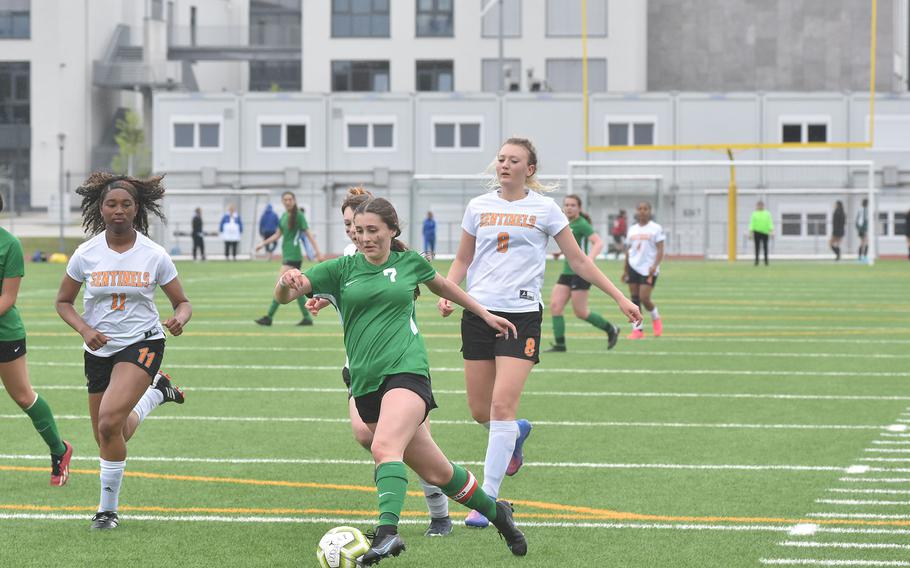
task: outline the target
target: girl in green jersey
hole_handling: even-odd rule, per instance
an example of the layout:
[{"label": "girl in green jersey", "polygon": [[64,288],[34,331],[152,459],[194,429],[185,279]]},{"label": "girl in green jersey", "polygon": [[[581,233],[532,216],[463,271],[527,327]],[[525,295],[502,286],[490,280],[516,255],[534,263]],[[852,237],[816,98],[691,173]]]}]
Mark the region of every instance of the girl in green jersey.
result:
[{"label": "girl in green jersey", "polygon": [[[17,238],[4,229],[0,228],[0,379],[7,393],[30,418],[36,431],[41,435],[50,450],[52,467],[50,485],[61,486],[67,482],[73,449],[71,445],[60,437],[52,411],[45,399],[35,392],[30,385],[26,357],[26,332],[18,310],[15,306],[24,271],[24,260],[22,247]],[[3,208],[3,201],[0,195],[0,212]]]},{"label": "girl in green jersey", "polygon": [[380,518],[370,549],[362,558],[363,565],[373,565],[388,556],[396,556],[406,549],[397,529],[407,489],[406,463],[427,482],[439,486],[446,495],[487,517],[499,529],[512,553],[519,556],[526,554],[527,544],[523,534],[513,525],[511,504],[491,499],[480,487],[472,474],[460,466],[450,463],[432,438],[426,424],[427,414],[436,406],[432,393],[426,347],[414,321],[415,291],[419,284],[475,313],[501,336],[514,336],[515,328],[509,321],[490,313],[458,287],[442,278],[420,253],[407,250],[397,239],[400,233],[396,211],[387,200],[379,198],[366,201],[356,210],[354,222],[362,254],[334,259],[312,267],[304,275],[294,268],[281,275],[274,295],[281,304],[313,293],[333,300],[341,313],[351,376],[351,390],[358,413],[373,435],[371,449],[376,465],[374,478],[378,491]]}]

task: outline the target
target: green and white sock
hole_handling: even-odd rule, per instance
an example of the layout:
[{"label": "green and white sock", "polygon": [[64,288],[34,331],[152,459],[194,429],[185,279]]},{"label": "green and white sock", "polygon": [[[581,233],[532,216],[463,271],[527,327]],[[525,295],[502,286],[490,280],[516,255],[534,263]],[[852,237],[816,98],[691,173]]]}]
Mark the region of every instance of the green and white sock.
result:
[{"label": "green and white sock", "polygon": [[378,525],[388,525],[397,526],[403,506],[408,484],[406,467],[404,463],[400,461],[380,463],[375,470],[375,481],[377,489],[380,513]]},{"label": "green and white sock", "polygon": [[41,435],[53,455],[61,455],[65,453],[66,448],[60,435],[51,409],[47,402],[40,395],[36,393],[36,398],[32,405],[23,411],[30,417],[36,431]]},{"label": "green and white sock", "polygon": [[458,464],[452,463],[453,469],[453,477],[448,483],[440,487],[443,492],[454,500],[484,515],[488,520],[493,521],[497,516],[495,500],[485,493],[472,473]]}]

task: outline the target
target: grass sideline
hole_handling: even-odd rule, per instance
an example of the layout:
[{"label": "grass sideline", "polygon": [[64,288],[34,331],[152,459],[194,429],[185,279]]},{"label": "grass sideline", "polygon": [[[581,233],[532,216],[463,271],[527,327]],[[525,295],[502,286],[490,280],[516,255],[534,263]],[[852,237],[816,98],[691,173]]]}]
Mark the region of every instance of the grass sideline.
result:
[{"label": "grass sideline", "polygon": [[[516,518],[529,538],[529,556],[513,559],[493,529],[471,530],[458,523],[451,538],[425,539],[426,509],[413,473],[402,528],[408,552],[382,566],[532,566],[575,565],[733,567],[816,560],[906,563],[910,532],[910,348],[910,302],[906,261],[882,261],[872,268],[852,263],[775,263],[766,268],[745,263],[667,262],[654,295],[665,322],[665,337],[634,342],[623,339],[607,354],[604,335],[567,314],[568,354],[545,354],[529,380],[520,413],[536,424],[526,448],[527,467],[504,483],[502,497],[516,501]],[[322,314],[313,328],[295,327],[301,316],[294,305],[282,307],[269,329],[251,322],[265,312],[278,271],[275,262],[184,263],[177,265],[195,312],[184,337],[169,338],[163,367],[187,390],[187,404],[160,407],[133,438],[121,498],[123,525],[109,535],[89,532],[88,522],[98,498],[97,453],[87,416],[80,338],[56,317],[53,301],[64,267],[29,263],[18,304],[27,326],[31,381],[52,405],[62,432],[77,449],[70,483],[62,489],[48,486],[45,449],[25,417],[7,396],[0,399],[0,518],[2,566],[83,566],[97,563],[145,566],[316,566],[315,545],[324,530],[343,523],[368,528],[376,515],[370,456],[352,441],[339,369],[344,361],[339,322],[332,312]],[[418,304],[418,323],[428,345],[439,409],[430,414],[435,438],[448,455],[481,475],[487,431],[471,423],[463,393],[458,320],[438,318],[433,296],[425,290]],[[619,314],[604,295],[592,290],[591,307],[615,322]],[[562,264],[549,262],[546,296]],[[545,313],[543,345],[551,339],[549,316]],[[452,517],[460,521],[466,510],[451,502]],[[604,263],[609,276],[618,278],[618,263]],[[163,294],[158,295],[163,316],[170,311]],[[812,534],[789,535],[795,525]]]}]

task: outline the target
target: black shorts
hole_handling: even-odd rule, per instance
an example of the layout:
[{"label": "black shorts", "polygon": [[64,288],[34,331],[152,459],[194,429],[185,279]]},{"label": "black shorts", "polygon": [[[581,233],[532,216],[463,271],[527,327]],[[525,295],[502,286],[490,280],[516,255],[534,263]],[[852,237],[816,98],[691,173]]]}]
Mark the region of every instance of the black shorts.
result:
[{"label": "black shorts", "polygon": [[300,269],[302,265],[302,261],[298,260],[282,260],[282,264],[299,270]]},{"label": "black shorts", "polygon": [[431,410],[437,407],[432,391],[430,378],[411,373],[402,373],[387,376],[378,390],[359,397],[354,398],[357,410],[363,422],[368,424],[378,422],[383,396],[390,390],[398,388],[406,389],[415,393],[424,401],[426,408],[424,416],[424,421]]},{"label": "black shorts", "polygon": [[10,341],[0,341],[0,363],[5,363],[13,361],[26,354],[26,339],[22,337],[22,339]]},{"label": "black shorts", "polygon": [[642,275],[629,266],[627,267],[628,273],[628,279],[627,283],[632,284],[647,285],[655,287],[659,276],[656,274],[652,276]]},{"label": "black shorts", "polygon": [[90,394],[104,392],[108,387],[114,365],[123,362],[133,363],[145,371],[152,380],[160,368],[165,346],[165,339],[157,339],[138,342],[127,347],[108,357],[101,357],[85,351],[84,357],[85,363],[84,367],[88,390]]},{"label": "black shorts", "polygon": [[347,389],[349,400],[352,396],[351,387],[351,379],[349,367],[345,366],[342,370],[342,378],[345,385]]},{"label": "black shorts", "polygon": [[567,286],[573,291],[578,290],[585,291],[590,289],[591,283],[585,280],[579,276],[574,274],[571,275],[567,274],[561,274],[556,284]]},{"label": "black shorts", "polygon": [[533,361],[536,365],[539,361],[542,314],[542,309],[534,312],[515,313],[491,312],[512,322],[517,329],[518,337],[507,339],[496,337],[496,331],[485,323],[482,318],[467,310],[463,312],[461,323],[462,346],[463,360],[494,360],[498,355]]}]

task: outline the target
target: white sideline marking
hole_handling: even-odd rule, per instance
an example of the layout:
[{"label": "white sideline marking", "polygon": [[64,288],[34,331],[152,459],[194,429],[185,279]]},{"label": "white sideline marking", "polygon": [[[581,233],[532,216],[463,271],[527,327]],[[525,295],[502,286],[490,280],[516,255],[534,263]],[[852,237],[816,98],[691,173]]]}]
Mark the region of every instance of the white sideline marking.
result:
[{"label": "white sideline marking", "polygon": [[[824,425],[802,424],[749,424],[727,423],[691,423],[669,422],[593,422],[571,421],[546,421],[534,420],[535,425],[567,427],[634,427],[657,428],[710,428],[733,429],[762,429],[783,430],[787,429],[806,430],[879,430],[882,426],[870,425]],[[263,417],[165,415],[167,416],[148,416],[145,420],[180,421],[212,421],[231,422],[330,423],[349,424],[349,418],[293,417]],[[476,422],[469,420],[432,420],[433,425],[462,425],[475,426]],[[55,415],[56,420],[89,420],[89,415]],[[22,412],[21,414],[0,414],[0,419],[22,420],[29,418]]]},{"label": "white sideline marking", "polygon": [[846,505],[873,506],[905,506],[910,505],[910,501],[871,500],[827,499],[820,498],[815,500],[816,503],[821,504]]},{"label": "white sideline marking", "polygon": [[[816,472],[843,471],[843,468],[830,466],[783,465],[717,464],[619,463],[573,462],[525,462],[525,467],[616,469],[656,469],[679,470],[724,470],[747,471],[811,471]],[[229,464],[288,464],[311,465],[374,465],[373,460],[323,459],[244,458],[202,458],[180,457],[152,457],[130,456],[128,460],[140,462],[224,463]],[[46,461],[48,456],[34,455],[0,454],[0,459]],[[97,458],[89,456],[74,456],[72,461],[82,461],[97,462]],[[470,465],[482,465],[483,461],[455,460],[459,463]]]},{"label": "white sideline marking", "polygon": [[847,477],[839,479],[839,481],[844,482],[878,483],[910,483],[910,478],[852,478]]},{"label": "white sideline marking", "polygon": [[897,438],[910,438],[910,434],[890,433],[882,433],[881,435],[882,437]]},{"label": "white sideline marking", "polygon": [[794,536],[805,536],[814,535],[818,531],[819,525],[812,523],[800,523],[791,528],[788,532],[789,535]]},{"label": "white sideline marking", "polygon": [[859,462],[860,461],[867,462],[879,462],[902,463],[906,463],[910,462],[910,458],[860,458]]},{"label": "white sideline marking", "polygon": [[766,559],[762,558],[760,562],[767,565],[801,565],[824,566],[888,566],[905,567],[910,566],[910,562],[898,561],[851,560],[802,559]]},{"label": "white sideline marking", "polygon": [[[888,372],[820,371],[816,372],[806,371],[783,371],[769,370],[765,371],[706,369],[683,369],[653,370],[637,368],[629,368],[625,369],[613,368],[602,370],[570,368],[540,368],[535,370],[536,374],[554,374],[609,375],[614,374],[649,375],[698,375],[775,376],[842,377],[866,378],[873,377],[893,377],[897,378],[910,377],[910,372]],[[272,365],[178,364],[168,364],[167,369],[208,370],[264,370],[315,371],[340,371],[339,366]],[[84,364],[80,362],[42,362],[28,362],[32,366],[83,368]],[[432,367],[432,373],[464,373],[463,367]]]},{"label": "white sideline marking", "polygon": [[859,519],[878,519],[899,520],[910,519],[910,515],[896,514],[892,515],[864,513],[810,513],[807,517],[822,518],[836,518]]},{"label": "white sideline marking", "polygon": [[866,465],[853,465],[847,468],[846,472],[850,474],[863,474],[869,471],[870,467]]},{"label": "white sideline marking", "polygon": [[863,451],[873,453],[910,453],[910,449],[905,449],[883,448],[868,448]]},{"label": "white sideline marking", "polygon": [[910,445],[910,440],[873,440],[871,443],[875,445]]},{"label": "white sideline marking", "polygon": [[904,432],[907,430],[907,426],[904,424],[893,424],[887,427],[887,429],[891,432]]},{"label": "white sideline marking", "polygon": [[[699,393],[653,392],[591,391],[545,391],[523,390],[522,396],[585,397],[648,398],[687,398],[732,399],[807,400],[881,401],[895,401],[910,400],[910,396],[841,395],[803,395],[780,393],[755,394],[751,393]],[[200,392],[280,392],[303,393],[347,393],[345,388],[319,387],[289,387],[285,386],[267,387],[240,387],[196,386],[181,383],[182,390]],[[61,390],[84,391],[85,385],[34,385],[34,388],[41,390]],[[434,394],[465,395],[467,391],[458,389],[434,389]]]},{"label": "white sideline marking", "polygon": [[843,542],[825,542],[803,541],[786,541],[779,544],[785,546],[803,548],[825,548],[848,549],[901,549],[905,550],[910,549],[910,545],[891,543],[865,543]]},{"label": "white sideline marking", "polygon": [[863,494],[882,494],[893,495],[910,494],[910,489],[906,490],[900,489],[859,489],[837,488],[828,489],[829,492],[840,493]]}]

